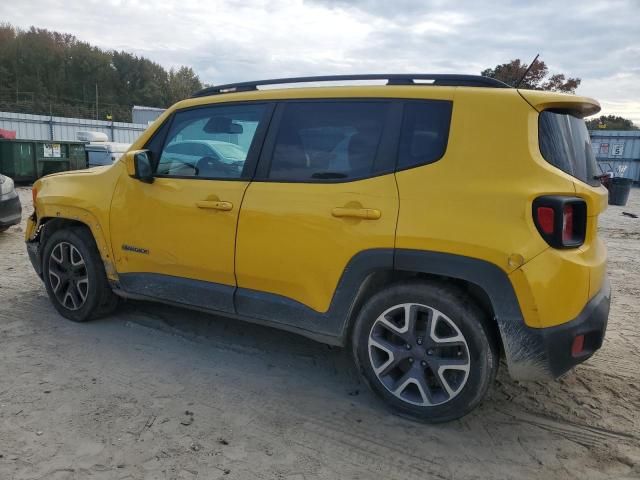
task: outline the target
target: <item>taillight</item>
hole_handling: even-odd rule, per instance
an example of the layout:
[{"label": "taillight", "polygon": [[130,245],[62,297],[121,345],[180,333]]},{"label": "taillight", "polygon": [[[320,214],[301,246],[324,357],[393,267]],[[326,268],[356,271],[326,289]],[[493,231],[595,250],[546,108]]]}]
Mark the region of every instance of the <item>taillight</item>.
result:
[{"label": "taillight", "polygon": [[583,244],[585,239],[587,216],[585,201],[576,197],[554,196],[544,196],[536,199],[533,203],[533,214],[534,222],[539,232],[548,244],[555,248],[576,248]]},{"label": "taillight", "polygon": [[33,187],[32,190],[32,204],[34,207],[35,209],[35,205],[37,197],[38,192],[36,187]]},{"label": "taillight", "polygon": [[549,207],[538,207],[536,211],[537,213],[537,218],[541,228],[545,234],[552,234],[554,230],[555,217],[555,213],[553,209]]}]

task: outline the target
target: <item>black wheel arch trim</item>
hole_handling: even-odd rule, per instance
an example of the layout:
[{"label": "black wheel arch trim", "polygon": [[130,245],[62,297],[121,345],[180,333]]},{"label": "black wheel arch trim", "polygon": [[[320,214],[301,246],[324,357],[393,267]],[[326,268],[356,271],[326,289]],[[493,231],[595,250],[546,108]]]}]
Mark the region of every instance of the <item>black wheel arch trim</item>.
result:
[{"label": "black wheel arch trim", "polygon": [[[460,279],[476,285],[484,291],[489,297],[502,342],[505,358],[511,378],[522,380],[541,380],[559,377],[574,366],[588,359],[602,344],[607,324],[611,295],[610,283],[606,279],[600,291],[588,301],[577,317],[554,327],[533,328],[526,325],[515,291],[507,273],[494,264],[483,260],[446,253],[396,249],[394,265],[395,269],[427,273]],[[584,353],[575,358],[571,354],[571,344],[575,335],[586,335],[586,347]]]},{"label": "black wheel arch trim", "polygon": [[527,367],[526,373],[523,368],[521,374],[516,374],[519,378],[532,375],[536,377],[547,376],[543,363],[531,361],[538,356],[536,352],[528,349],[525,343],[532,330],[525,325],[524,318],[513,286],[506,272],[493,263],[483,260],[449,253],[403,249],[396,249],[394,265],[396,270],[430,274],[462,280],[475,285],[485,292],[489,299],[502,342],[506,361],[512,375],[518,370],[517,365],[528,365],[537,364],[539,368]]}]

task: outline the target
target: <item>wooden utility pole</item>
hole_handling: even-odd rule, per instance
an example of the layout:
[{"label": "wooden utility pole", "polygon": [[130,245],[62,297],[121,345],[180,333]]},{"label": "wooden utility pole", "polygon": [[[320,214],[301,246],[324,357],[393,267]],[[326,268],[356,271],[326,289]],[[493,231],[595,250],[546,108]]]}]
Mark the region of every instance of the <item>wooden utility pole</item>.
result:
[{"label": "wooden utility pole", "polygon": [[96,81],[95,88],[96,106],[96,120],[99,120],[99,112],[98,93],[98,84]]}]

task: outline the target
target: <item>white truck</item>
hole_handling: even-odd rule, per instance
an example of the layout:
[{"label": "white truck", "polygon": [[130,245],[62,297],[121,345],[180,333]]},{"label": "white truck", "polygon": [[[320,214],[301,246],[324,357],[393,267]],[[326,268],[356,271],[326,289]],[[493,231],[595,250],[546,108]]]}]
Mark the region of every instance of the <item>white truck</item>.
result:
[{"label": "white truck", "polygon": [[76,133],[78,141],[86,142],[85,147],[88,168],[104,165],[110,165],[129,149],[130,144],[124,143],[112,142],[108,141],[107,135],[101,132],[81,131]]}]

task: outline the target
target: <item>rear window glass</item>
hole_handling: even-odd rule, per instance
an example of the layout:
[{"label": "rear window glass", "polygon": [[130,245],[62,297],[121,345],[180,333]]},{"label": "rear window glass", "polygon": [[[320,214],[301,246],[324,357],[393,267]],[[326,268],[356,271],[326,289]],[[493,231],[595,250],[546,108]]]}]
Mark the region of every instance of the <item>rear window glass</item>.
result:
[{"label": "rear window glass", "polygon": [[419,165],[435,162],[443,156],[447,145],[452,108],[452,102],[435,100],[427,101],[406,102],[404,109],[404,115],[399,149],[398,164],[398,169],[404,169]]},{"label": "rear window glass", "polygon": [[584,120],[567,112],[543,111],[539,117],[539,145],[540,151],[545,160],[551,164],[585,183],[596,186],[601,183],[596,179],[597,171],[596,160],[592,151],[590,139]]}]

